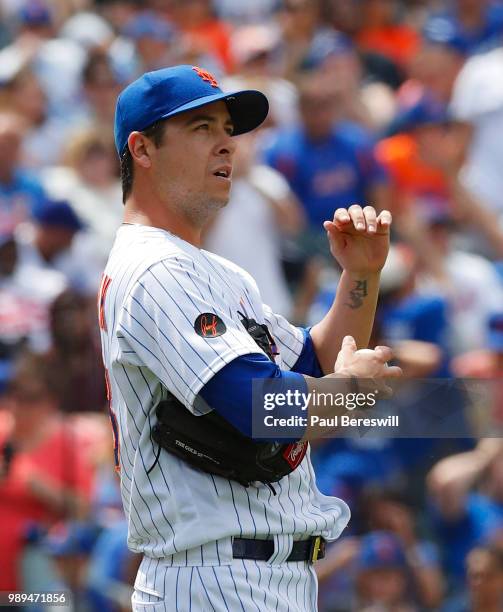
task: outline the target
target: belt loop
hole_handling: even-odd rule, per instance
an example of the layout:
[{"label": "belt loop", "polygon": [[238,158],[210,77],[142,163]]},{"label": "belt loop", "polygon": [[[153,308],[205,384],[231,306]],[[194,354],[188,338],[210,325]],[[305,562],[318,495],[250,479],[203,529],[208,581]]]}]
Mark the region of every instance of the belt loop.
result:
[{"label": "belt loop", "polygon": [[267,564],[272,565],[280,565],[286,561],[290,554],[292,550],[294,540],[292,534],[278,534],[273,536],[274,546],[274,551],[270,558],[267,560]]}]

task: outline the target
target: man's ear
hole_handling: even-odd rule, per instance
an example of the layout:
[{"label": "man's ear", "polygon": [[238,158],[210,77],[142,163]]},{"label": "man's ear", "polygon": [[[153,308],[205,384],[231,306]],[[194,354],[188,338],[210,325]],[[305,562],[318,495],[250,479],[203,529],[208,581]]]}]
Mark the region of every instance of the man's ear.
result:
[{"label": "man's ear", "polygon": [[145,135],[138,131],[133,131],[128,138],[128,145],[132,158],[140,167],[149,168],[151,167],[151,153],[154,147],[154,145]]}]

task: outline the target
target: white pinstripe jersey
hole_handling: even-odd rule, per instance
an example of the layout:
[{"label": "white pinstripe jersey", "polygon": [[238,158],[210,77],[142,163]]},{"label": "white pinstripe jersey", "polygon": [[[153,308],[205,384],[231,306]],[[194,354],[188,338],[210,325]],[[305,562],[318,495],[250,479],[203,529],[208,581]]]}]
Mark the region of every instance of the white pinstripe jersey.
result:
[{"label": "white pinstripe jersey", "polygon": [[[283,369],[292,369],[303,347],[303,333],[262,303],[256,284],[249,274],[228,261],[200,249],[161,229],[137,225],[123,225],[119,230],[105,271],[100,294],[100,320],[103,354],[111,397],[110,410],[116,436],[118,467],[120,472],[122,500],[129,523],[128,544],[131,549],[155,557],[164,557],[192,549],[198,550],[203,564],[205,554],[219,555],[217,540],[230,536],[261,537],[288,534],[300,539],[312,534],[321,534],[330,540],[339,536],[349,520],[349,509],[342,500],[322,495],[316,487],[309,452],[296,470],[275,484],[276,496],[264,485],[245,487],[233,481],[199,471],[164,450],[153,469],[158,448],[151,438],[151,430],[155,422],[155,405],[170,391],[195,415],[200,414],[193,404],[198,392],[215,373],[239,355],[262,352],[240,322],[238,311],[267,324],[279,349],[278,365]],[[199,314],[213,312],[224,321],[227,331],[219,337],[205,338],[195,333],[194,323]]]}]

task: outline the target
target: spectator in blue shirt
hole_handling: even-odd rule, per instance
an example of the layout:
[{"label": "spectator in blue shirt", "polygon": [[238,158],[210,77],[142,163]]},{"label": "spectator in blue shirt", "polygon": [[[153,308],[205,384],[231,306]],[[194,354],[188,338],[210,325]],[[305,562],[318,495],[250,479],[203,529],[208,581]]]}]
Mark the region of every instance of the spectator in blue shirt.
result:
[{"label": "spectator in blue shirt", "polygon": [[499,548],[492,546],[478,547],[470,552],[467,558],[466,571],[468,587],[466,592],[460,594],[456,593],[442,608],[442,612],[499,612],[503,607],[503,551]]},{"label": "spectator in blue shirt", "polygon": [[14,114],[6,113],[0,113],[0,232],[6,233],[13,230],[16,225],[30,217],[33,210],[40,206],[46,199],[42,188],[37,179],[19,166],[19,156],[23,133],[23,121]]},{"label": "spectator in blue shirt", "polygon": [[367,534],[361,539],[360,550],[357,558],[356,595],[355,609],[367,612],[379,610],[399,610],[405,612],[418,612],[420,608],[413,599],[410,587],[411,579],[409,565],[405,550],[398,537],[387,531],[375,531]]},{"label": "spectator in blue shirt", "polygon": [[378,210],[385,208],[389,201],[386,176],[383,169],[375,159],[372,138],[361,126],[343,120],[339,117],[338,92],[319,76],[311,76],[302,84],[300,95],[301,125],[278,131],[267,145],[264,153],[266,162],[281,172],[286,178],[305,208],[308,220],[313,231],[324,236],[323,221],[332,219],[334,210],[339,207],[347,207],[355,203],[371,203]]},{"label": "spectator in blue shirt", "polygon": [[[499,529],[503,528],[503,446],[501,440],[496,438],[482,439],[474,450],[447,457],[435,465],[428,477],[429,490],[433,497],[432,517],[436,528],[438,540],[444,553],[444,566],[452,586],[458,587],[463,584],[466,554],[475,546],[483,544]],[[478,490],[474,489],[474,483],[485,475]]]}]

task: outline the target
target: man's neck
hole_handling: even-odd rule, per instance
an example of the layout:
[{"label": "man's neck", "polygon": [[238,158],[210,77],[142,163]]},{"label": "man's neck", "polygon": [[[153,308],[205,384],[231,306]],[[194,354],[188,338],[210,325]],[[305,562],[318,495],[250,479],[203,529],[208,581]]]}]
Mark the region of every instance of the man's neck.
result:
[{"label": "man's neck", "polygon": [[137,204],[134,197],[131,197],[126,200],[124,215],[123,219],[125,223],[142,225],[159,228],[170,232],[178,236],[182,239],[199,248],[201,245],[201,238],[202,230],[189,224],[186,219],[178,217],[174,212],[164,208],[143,207]]}]

